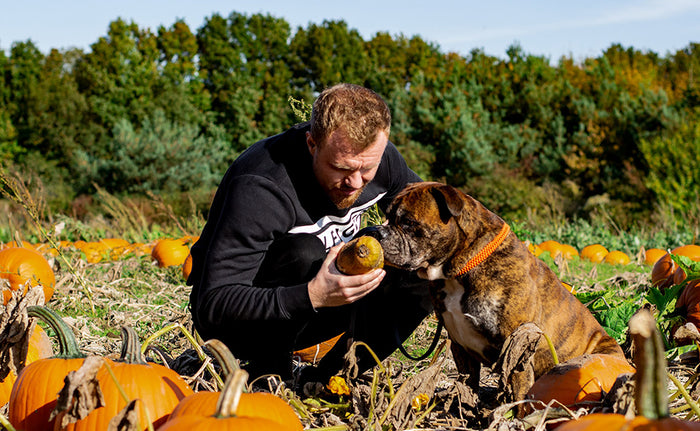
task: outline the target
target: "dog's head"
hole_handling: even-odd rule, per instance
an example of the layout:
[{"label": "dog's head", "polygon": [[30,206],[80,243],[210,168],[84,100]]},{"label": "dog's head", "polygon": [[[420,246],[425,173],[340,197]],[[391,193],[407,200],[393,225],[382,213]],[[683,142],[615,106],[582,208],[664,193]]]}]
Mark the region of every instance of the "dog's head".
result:
[{"label": "dog's head", "polygon": [[411,183],[396,197],[387,210],[387,221],[385,225],[375,227],[364,232],[378,239],[383,247],[385,264],[410,271],[417,270],[422,277],[430,279],[445,278],[442,267],[454,254],[460,243],[464,241],[463,225],[468,218],[467,212],[471,210],[473,200],[455,188],[444,184],[432,182]]}]

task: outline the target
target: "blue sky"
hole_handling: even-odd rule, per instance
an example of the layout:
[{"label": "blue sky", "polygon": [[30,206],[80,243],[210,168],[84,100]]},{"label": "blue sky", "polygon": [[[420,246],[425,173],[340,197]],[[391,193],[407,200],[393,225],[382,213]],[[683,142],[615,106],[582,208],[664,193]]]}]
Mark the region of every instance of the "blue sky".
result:
[{"label": "blue sky", "polygon": [[109,23],[119,17],[155,32],[160,25],[168,27],[181,17],[195,32],[215,12],[227,17],[233,11],[246,14],[265,13],[284,19],[291,24],[293,30],[326,20],[343,20],[367,40],[379,31],[410,37],[416,35],[439,46],[441,50],[467,55],[472,49],[479,48],[492,55],[504,58],[507,47],[518,42],[526,53],[545,56],[554,62],[564,55],[571,56],[576,60],[598,56],[613,43],[663,55],[687,47],[690,42],[700,42],[700,0],[595,0],[579,1],[557,0],[421,0],[354,0],[350,1],[256,0],[219,1],[215,0],[115,0],[109,1],[7,0],[0,6],[0,48],[7,52],[13,42],[31,39],[44,53],[53,48],[78,47],[88,51],[90,45],[106,34]]}]

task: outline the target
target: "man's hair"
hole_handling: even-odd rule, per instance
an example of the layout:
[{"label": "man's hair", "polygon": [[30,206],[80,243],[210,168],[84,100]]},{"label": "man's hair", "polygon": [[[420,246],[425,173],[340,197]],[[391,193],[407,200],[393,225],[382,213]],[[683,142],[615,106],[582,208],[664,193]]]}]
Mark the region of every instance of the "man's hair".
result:
[{"label": "man's hair", "polygon": [[323,145],[331,134],[339,129],[356,149],[364,149],[376,140],[378,132],[383,131],[389,136],[391,121],[391,113],[385,101],[375,92],[367,88],[355,84],[341,83],[325,89],[315,101],[312,108],[310,133],[317,145]]}]

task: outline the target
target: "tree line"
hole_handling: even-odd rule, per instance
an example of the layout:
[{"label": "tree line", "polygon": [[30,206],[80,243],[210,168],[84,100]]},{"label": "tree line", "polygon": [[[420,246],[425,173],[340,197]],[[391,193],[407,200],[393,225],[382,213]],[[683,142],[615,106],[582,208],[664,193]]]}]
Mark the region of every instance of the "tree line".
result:
[{"label": "tree line", "polygon": [[237,154],[261,138],[280,132],[300,119],[290,107],[290,99],[310,102],[322,88],[343,81],[373,88],[389,102],[393,117],[391,137],[418,175],[456,185],[508,218],[523,218],[543,211],[584,218],[603,213],[625,226],[649,219],[661,208],[683,218],[700,207],[700,83],[700,44],[691,41],[685,49],[663,55],[613,44],[598,57],[578,60],[566,56],[556,60],[530,54],[514,43],[501,59],[475,49],[463,57],[417,37],[379,33],[367,40],[341,19],[292,29],[284,19],[269,15],[232,13],[227,16],[212,14],[195,32],[182,19],[154,31],[117,18],[88,50],[70,49],[41,53],[31,41],[13,41],[7,53],[0,49],[0,157],[5,167],[37,175],[47,189],[50,207],[65,212],[78,197],[94,194],[97,187],[122,197],[153,193],[175,199],[186,195],[204,208],[224,171]]}]

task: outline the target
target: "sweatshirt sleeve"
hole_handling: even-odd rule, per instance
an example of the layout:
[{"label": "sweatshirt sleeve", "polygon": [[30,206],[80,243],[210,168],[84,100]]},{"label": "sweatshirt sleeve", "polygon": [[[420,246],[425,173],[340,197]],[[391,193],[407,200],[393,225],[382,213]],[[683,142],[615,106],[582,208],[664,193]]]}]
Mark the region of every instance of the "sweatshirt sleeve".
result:
[{"label": "sweatshirt sleeve", "polygon": [[[208,326],[221,326],[232,320],[287,320],[313,312],[306,283],[292,286],[264,287],[254,286],[253,281],[258,271],[267,249],[276,235],[286,232],[291,226],[295,209],[289,198],[272,181],[258,176],[245,175],[232,178],[225,186],[224,192],[215,199],[220,199],[219,206],[215,214],[211,212],[204,243],[193,246],[193,265],[201,266],[198,280],[193,280],[192,311],[201,325]],[[195,246],[200,247],[194,253]]]}]

